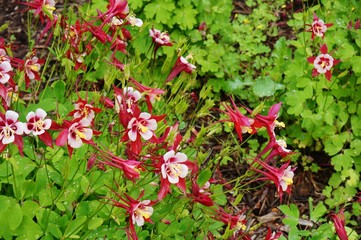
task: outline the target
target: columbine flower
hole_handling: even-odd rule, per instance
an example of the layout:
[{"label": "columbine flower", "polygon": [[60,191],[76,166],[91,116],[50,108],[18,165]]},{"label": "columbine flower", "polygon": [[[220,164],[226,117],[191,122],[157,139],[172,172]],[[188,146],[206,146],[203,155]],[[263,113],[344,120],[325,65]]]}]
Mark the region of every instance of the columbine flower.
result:
[{"label": "columbine flower", "polygon": [[109,0],[109,3],[107,7],[109,9],[104,13],[99,15],[99,18],[101,18],[105,17],[101,26],[102,27],[107,23],[115,16],[119,18],[120,19],[125,19],[126,17],[129,13],[129,9],[128,2],[125,0]]},{"label": "columbine flower", "polygon": [[48,146],[52,146],[52,138],[50,134],[45,130],[47,130],[51,127],[52,121],[49,119],[45,119],[47,115],[47,114],[43,109],[39,108],[34,112],[29,112],[26,117],[27,123],[25,123],[25,125],[24,132],[27,134],[31,134],[35,136],[39,136],[40,139]]},{"label": "columbine flower", "polygon": [[187,161],[187,156],[183,153],[178,152],[176,155],[174,150],[172,150],[168,152],[163,156],[164,162],[161,167],[161,171],[163,179],[167,179],[170,183],[175,184],[179,183],[180,179],[181,178],[185,178],[188,173],[188,166],[184,164],[183,163]]},{"label": "columbine flower", "polygon": [[280,231],[275,232],[274,230],[273,233],[269,227],[268,228],[267,234],[264,240],[275,240],[279,239],[282,234],[282,232]]},{"label": "columbine flower", "polygon": [[89,144],[93,144],[92,140],[91,140],[93,135],[93,131],[90,127],[91,123],[90,121],[84,118],[79,121],[71,121],[73,122],[64,121],[64,128],[60,133],[56,140],[56,145],[58,146],[62,146],[66,144],[67,144],[68,148],[69,155],[71,156],[74,148],[79,148],[85,143]]},{"label": "columbine flower", "polygon": [[334,24],[332,23],[325,24],[323,20],[319,19],[315,13],[314,12],[313,22],[310,29],[306,30],[309,31],[313,32],[312,33],[311,39],[314,40],[315,36],[321,37],[324,38],[324,35],[327,30],[327,28],[332,26]]},{"label": "columbine flower", "polygon": [[150,112],[152,112],[152,105],[155,101],[160,99],[160,95],[164,93],[165,93],[165,91],[161,89],[157,88],[153,88],[143,85],[138,82],[133,78],[131,78],[131,82],[136,85],[136,87],[141,93],[145,94],[145,97],[149,113]]},{"label": "columbine flower", "polygon": [[233,109],[229,106],[225,104],[222,105],[227,109],[223,112],[226,114],[230,117],[230,119],[224,121],[229,121],[234,123],[234,128],[240,140],[242,141],[242,134],[247,133],[253,133],[251,126],[253,124],[254,120],[243,115],[239,110],[232,99],[231,100],[232,104],[234,109]]},{"label": "columbine flower", "polygon": [[154,132],[157,128],[157,120],[152,118],[151,114],[145,112],[141,112],[138,117],[133,117],[129,122],[127,128],[128,129],[122,140],[125,141],[129,139],[131,141],[130,144],[129,142],[131,151],[135,154],[139,154],[141,151],[142,144],[141,137],[145,140],[149,140],[153,138],[154,134]]},{"label": "columbine flower", "polygon": [[348,240],[348,236],[345,227],[345,218],[344,213],[342,208],[337,214],[334,213],[330,214],[330,216],[332,219],[334,223],[335,229],[337,234],[340,239],[341,240]]},{"label": "columbine flower", "polygon": [[119,199],[119,201],[113,199],[109,199],[113,204],[113,206],[125,209],[129,215],[129,229],[126,231],[129,239],[138,239],[134,226],[135,224],[140,227],[144,225],[145,222],[153,223],[150,218],[154,211],[152,205],[152,201],[148,200],[139,201],[139,199],[143,197],[145,191],[142,191],[137,199],[135,199],[124,193],[125,198],[113,190],[111,190]]},{"label": "columbine flower", "polygon": [[53,17],[53,12],[56,8],[55,7],[55,1],[53,0],[33,0],[32,2],[24,3],[20,3],[28,6],[32,9],[35,10],[34,13],[35,17],[36,16],[38,15],[42,23],[43,21],[44,23],[44,18],[48,18],[51,20]]},{"label": "columbine flower", "polygon": [[79,98],[77,102],[74,105],[75,110],[74,110],[68,114],[76,119],[82,119],[84,118],[90,121],[91,122],[94,120],[95,114],[101,112],[101,110],[100,108],[96,108],[87,102],[87,101],[80,98]]},{"label": "columbine flower", "polygon": [[41,65],[40,65],[43,61],[38,59],[37,57],[33,57],[28,59],[27,59],[24,64],[25,75],[25,79],[26,87],[27,89],[30,85],[30,80],[35,80],[33,79],[40,81],[40,76],[39,74]]},{"label": "columbine flower", "polygon": [[166,82],[170,81],[176,77],[179,73],[183,71],[189,74],[191,74],[196,67],[195,65],[189,63],[187,59],[191,59],[191,55],[188,55],[188,56],[184,58],[185,57],[180,56],[177,60],[170,73],[167,78]]},{"label": "columbine flower", "polygon": [[18,99],[18,86],[15,85],[14,87],[7,87],[2,84],[0,84],[0,95],[2,99],[2,105],[6,111],[7,110],[8,110],[12,102],[16,102]]},{"label": "columbine flower", "polygon": [[15,112],[11,110],[7,110],[5,114],[0,113],[0,152],[3,151],[7,144],[14,142],[17,146],[21,154],[22,154],[23,144],[22,138],[20,136],[23,134],[24,130],[24,124],[20,122],[18,122],[18,117],[19,117],[18,113]]},{"label": "columbine flower", "polygon": [[166,32],[162,32],[159,30],[152,28],[149,31],[151,38],[152,36],[152,40],[154,43],[156,48],[158,48],[162,46],[171,46],[173,45],[170,40],[169,34]]},{"label": "columbine flower", "polygon": [[133,88],[134,87],[125,87],[122,92],[122,90],[118,88],[114,87],[115,97],[115,105],[114,107],[116,112],[118,113],[122,110],[127,109],[125,110],[129,113],[134,113],[134,108],[136,107],[136,103],[141,99],[141,93]]},{"label": "columbine flower", "polygon": [[160,168],[161,176],[161,185],[160,190],[158,194],[158,200],[163,199],[169,191],[170,187],[170,184],[174,184],[178,187],[185,193],[186,189],[185,177],[187,176],[189,167],[187,166],[188,162],[187,157],[184,153],[177,152],[176,154],[174,150],[171,150],[164,155],[162,159]]},{"label": "columbine flower", "polygon": [[68,144],[73,148],[79,148],[83,145],[83,141],[90,141],[92,137],[93,133],[93,129],[88,128],[90,125],[90,121],[86,119],[83,119],[78,122],[73,123],[69,128],[68,131],[68,135],[67,140],[68,138]]},{"label": "columbine flower", "polygon": [[266,171],[261,170],[256,168],[254,168],[254,170],[264,175],[264,177],[258,179],[261,180],[269,180],[273,181],[276,186],[281,202],[282,200],[283,192],[291,193],[291,185],[293,184],[293,180],[295,168],[292,169],[289,165],[291,161],[289,161],[284,164],[279,168],[273,167],[266,163],[260,160],[255,159],[254,163],[258,163],[261,167],[265,169]]},{"label": "columbine flower", "polygon": [[6,61],[0,61],[0,83],[4,84],[8,82],[10,79],[10,74],[12,70],[12,66],[11,66],[10,62]]},{"label": "columbine flower", "polygon": [[332,74],[331,72],[331,68],[339,63],[341,61],[335,59],[330,55],[327,53],[328,49],[326,44],[323,44],[320,49],[321,53],[321,54],[316,57],[313,56],[308,58],[307,59],[308,62],[314,65],[314,68],[312,72],[312,76],[314,77],[320,74],[325,74],[326,80],[331,81]]},{"label": "columbine flower", "polygon": [[151,119],[151,114],[145,112],[141,112],[143,113],[140,113],[139,117],[133,117],[128,124],[128,136],[130,140],[134,142],[135,141],[141,136],[144,140],[148,140],[153,137],[154,133],[154,132],[157,128],[157,122],[155,119]]},{"label": "columbine flower", "polygon": [[143,21],[141,19],[137,18],[133,15],[128,15],[126,18],[131,25],[134,26],[141,27],[143,25]]},{"label": "columbine flower", "polygon": [[215,212],[214,216],[211,217],[215,219],[215,220],[223,222],[223,223],[228,225],[230,229],[234,229],[235,230],[234,235],[233,237],[242,236],[243,238],[230,238],[233,239],[251,239],[247,237],[249,235],[245,235],[244,232],[247,228],[246,224],[247,224],[246,216],[242,213],[246,210],[244,210],[237,215],[232,215],[226,212],[223,208],[219,207],[218,208]]},{"label": "columbine flower", "polygon": [[6,61],[9,62],[11,61],[5,50],[6,49],[0,48],[0,62]]},{"label": "columbine flower", "polygon": [[197,183],[195,179],[193,177],[192,182],[192,188],[191,190],[192,194],[187,194],[187,196],[192,198],[194,200],[192,201],[198,202],[205,206],[213,206],[214,204],[213,200],[210,198],[209,193],[204,190],[208,188],[209,188],[210,184],[209,182],[206,182],[204,186],[201,189],[200,187]]},{"label": "columbine flower", "polygon": [[101,164],[103,164],[108,165],[108,166],[117,168],[123,171],[124,175],[130,180],[134,182],[140,176],[141,162],[134,160],[127,160],[120,157],[114,155],[110,150],[106,151],[97,148],[101,154],[100,153],[101,158],[99,160]]}]

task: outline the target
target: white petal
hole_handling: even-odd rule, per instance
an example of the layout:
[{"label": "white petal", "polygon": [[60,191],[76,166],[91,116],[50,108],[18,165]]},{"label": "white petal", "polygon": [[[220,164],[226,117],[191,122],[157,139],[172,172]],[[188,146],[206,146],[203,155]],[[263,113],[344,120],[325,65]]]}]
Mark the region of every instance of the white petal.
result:
[{"label": "white petal", "polygon": [[184,164],[179,164],[180,166],[181,171],[179,177],[184,178],[187,176],[188,172],[188,166],[187,166]]},{"label": "white petal", "polygon": [[130,140],[134,142],[135,140],[136,142],[137,135],[137,131],[129,130],[128,132],[128,136]]},{"label": "white petal", "polygon": [[4,145],[14,142],[15,136],[14,138],[14,134],[12,134],[8,137],[3,136],[5,137],[2,139],[2,142]]},{"label": "white petal", "polygon": [[80,138],[78,139],[74,138],[73,139],[69,133],[68,138],[68,144],[73,148],[79,148],[81,147],[83,143]]},{"label": "white petal", "polygon": [[91,129],[87,129],[89,128],[85,129],[84,128],[83,132],[85,136],[85,140],[90,140],[91,139],[93,134],[93,130]]},{"label": "white petal", "polygon": [[146,112],[142,112],[139,116],[139,118],[145,119],[149,119],[151,116],[152,115]]},{"label": "white petal", "polygon": [[188,159],[186,154],[179,152],[175,155],[176,161],[177,162],[184,162],[188,160],[186,159]]},{"label": "white petal", "polygon": [[22,135],[24,131],[25,127],[26,128],[24,124],[25,123],[20,122],[16,122],[15,125],[17,128],[18,129],[14,132],[18,135]]},{"label": "white petal", "polygon": [[36,116],[41,117],[39,118],[44,119],[47,115],[47,114],[43,109],[39,108],[37,109],[36,110]]},{"label": "white petal", "polygon": [[168,151],[165,155],[164,153],[163,159],[165,160],[166,163],[170,158],[174,157],[175,153],[174,150],[170,150],[172,151]]},{"label": "white petal", "polygon": [[6,119],[10,119],[14,121],[15,122],[16,122],[19,116],[19,114],[11,110],[8,110],[5,115]]},{"label": "white petal", "polygon": [[34,117],[35,117],[36,114],[32,111],[28,113],[26,117],[27,122],[31,121],[29,120],[32,119]]},{"label": "white petal", "polygon": [[147,125],[146,125],[149,129],[154,131],[155,130],[157,129],[157,121],[155,119],[151,119],[147,121]]},{"label": "white petal", "polygon": [[179,177],[175,175],[176,176],[168,175],[168,181],[173,184],[175,184],[179,182]]},{"label": "white petal", "polygon": [[150,140],[148,139],[152,138],[153,134],[153,132],[149,130],[147,130],[147,131],[143,133],[144,132],[140,132],[140,134],[144,140]]},{"label": "white petal", "polygon": [[52,120],[50,119],[45,119],[44,122],[43,129],[47,130],[48,129],[51,127]]}]

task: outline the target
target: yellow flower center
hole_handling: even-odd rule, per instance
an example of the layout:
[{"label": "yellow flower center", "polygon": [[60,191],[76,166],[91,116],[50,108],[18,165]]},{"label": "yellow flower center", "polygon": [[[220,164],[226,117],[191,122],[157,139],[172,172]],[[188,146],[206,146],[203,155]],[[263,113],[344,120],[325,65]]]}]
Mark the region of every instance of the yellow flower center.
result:
[{"label": "yellow flower center", "polygon": [[32,64],[34,65],[30,65],[29,68],[34,71],[38,72],[39,70],[39,66],[36,64]]},{"label": "yellow flower center", "polygon": [[5,126],[3,129],[3,133],[5,138],[9,138],[10,137],[14,134],[14,130],[8,126]]},{"label": "yellow flower center", "polygon": [[281,128],[285,128],[285,124],[282,122],[278,122],[280,121],[275,120],[275,124],[276,126]]},{"label": "yellow flower center", "polygon": [[143,133],[147,132],[149,128],[145,126],[140,123],[138,125],[138,129]]},{"label": "yellow flower center", "polygon": [[145,208],[138,208],[135,210],[135,214],[137,215],[141,215],[142,217],[147,219],[150,218],[151,214],[151,213],[148,209],[148,207],[143,207]]},{"label": "yellow flower center", "polygon": [[293,179],[289,177],[282,177],[282,180],[288,185],[294,184],[293,183]]},{"label": "yellow flower center", "polygon": [[45,122],[41,119],[39,120],[38,121],[34,123],[35,128],[39,130],[42,130]]},{"label": "yellow flower center", "polygon": [[75,130],[77,140],[78,139],[84,139],[86,137],[84,133],[79,131],[80,130]]}]

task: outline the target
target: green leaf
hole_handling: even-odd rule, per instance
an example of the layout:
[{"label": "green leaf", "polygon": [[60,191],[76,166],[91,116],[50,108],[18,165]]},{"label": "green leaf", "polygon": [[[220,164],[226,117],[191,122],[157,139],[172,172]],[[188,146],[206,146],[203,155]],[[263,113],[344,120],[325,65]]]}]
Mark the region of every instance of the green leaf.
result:
[{"label": "green leaf", "polygon": [[16,233],[25,238],[23,239],[36,239],[40,238],[43,234],[43,231],[39,225],[33,221],[30,217],[26,216],[24,216],[23,220],[20,226],[17,228]]},{"label": "green leaf", "polygon": [[340,59],[342,62],[346,61],[350,58],[354,56],[356,53],[352,45],[351,45],[347,43],[343,43],[340,47],[340,48],[337,52],[340,57]]},{"label": "green leaf", "polygon": [[198,176],[197,182],[200,187],[204,186],[205,183],[209,180],[212,175],[212,171],[208,169],[204,169]]},{"label": "green leaf", "polygon": [[145,12],[146,17],[151,19],[155,17],[157,22],[170,25],[169,24],[169,23],[171,19],[173,11],[175,8],[175,6],[173,2],[167,3],[168,2],[158,1],[156,2],[147,4],[144,9],[144,14]]},{"label": "green leaf", "polygon": [[360,65],[361,60],[361,56],[353,56],[349,61],[351,62],[352,66],[352,70],[356,73],[361,73],[361,63]]},{"label": "green leaf", "polygon": [[327,213],[327,209],[323,203],[324,202],[319,202],[315,208],[310,212],[310,219],[315,222],[318,222],[321,217],[326,213]]},{"label": "green leaf", "polygon": [[10,206],[8,210],[7,209],[8,217],[8,223],[11,230],[13,230],[17,229],[20,225],[23,219],[23,215],[22,210],[19,204],[15,204],[11,206]]},{"label": "green leaf", "polygon": [[59,102],[63,102],[64,98],[65,90],[65,82],[61,80],[59,80],[57,81],[52,84],[54,95],[54,96]]},{"label": "green leaf", "polygon": [[52,235],[58,239],[61,239],[62,237],[62,233],[58,225],[53,223],[49,223],[48,227],[49,231]]},{"label": "green leaf", "polygon": [[284,85],[277,83],[276,83],[269,77],[267,76],[263,78],[258,78],[255,83],[253,87],[253,93],[259,97],[265,97],[272,96],[276,91],[284,88]]},{"label": "green leaf", "polygon": [[196,18],[195,18],[198,13],[198,11],[192,8],[189,7],[191,6],[187,6],[187,8],[183,9],[177,9],[174,11],[175,15],[173,18],[175,23],[179,24],[180,28],[180,29],[184,30],[189,29],[193,29],[195,24],[197,23]]},{"label": "green leaf", "polygon": [[80,216],[68,223],[68,227],[66,228],[64,236],[65,235],[67,237],[71,237],[69,236],[74,235],[80,231],[84,223],[86,222],[87,218],[86,216]]},{"label": "green leaf", "polygon": [[353,163],[353,158],[347,154],[341,153],[331,158],[331,163],[334,167],[335,170],[339,172],[343,169],[349,169],[352,167]]},{"label": "green leaf", "polygon": [[82,191],[85,193],[88,191],[90,190],[88,189],[90,185],[88,178],[86,176],[82,176],[80,183]]},{"label": "green leaf", "polygon": [[94,218],[90,220],[88,224],[88,229],[92,230],[95,229],[96,229],[103,224],[103,219],[101,218]]},{"label": "green leaf", "polygon": [[283,213],[289,217],[297,219],[299,218],[299,211],[296,205],[294,204],[289,205],[291,206],[283,205],[279,206],[279,208]]}]

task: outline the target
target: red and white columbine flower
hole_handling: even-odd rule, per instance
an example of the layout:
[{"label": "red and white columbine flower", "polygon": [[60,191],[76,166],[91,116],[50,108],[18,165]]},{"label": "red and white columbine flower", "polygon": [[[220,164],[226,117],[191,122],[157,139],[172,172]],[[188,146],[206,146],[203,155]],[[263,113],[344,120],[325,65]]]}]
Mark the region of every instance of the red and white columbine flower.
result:
[{"label": "red and white columbine flower", "polygon": [[90,127],[89,129],[91,122],[87,119],[82,119],[78,122],[73,123],[69,128],[68,131],[67,141],[70,147],[75,148],[79,148],[83,145],[83,141],[90,141],[93,135],[93,131]]},{"label": "red and white columbine flower", "polygon": [[88,119],[84,118],[79,121],[64,121],[63,128],[65,128],[61,131],[56,140],[56,145],[58,146],[62,146],[66,144],[67,144],[68,148],[69,155],[71,156],[74,148],[80,148],[83,144],[84,143],[90,144],[94,144],[92,140],[93,132],[94,131],[90,128],[91,124],[91,123]]},{"label": "red and white columbine flower", "polygon": [[151,36],[153,41],[157,48],[161,46],[171,46],[173,45],[170,40],[169,34],[165,32],[162,32],[159,30],[153,28],[149,30],[150,36]]},{"label": "red and white columbine flower", "polygon": [[170,81],[176,77],[179,73],[183,71],[189,74],[191,74],[194,70],[196,67],[196,66],[188,62],[187,58],[188,59],[192,58],[191,54],[190,56],[189,54],[188,56],[184,58],[185,57],[180,56],[177,60],[170,73],[167,78],[166,82]]},{"label": "red and white columbine flower", "polygon": [[145,191],[142,191],[137,199],[135,199],[124,193],[124,197],[120,196],[120,194],[111,189],[111,190],[119,199],[119,201],[113,199],[109,199],[112,203],[113,206],[125,209],[129,215],[129,227],[127,230],[128,239],[134,239],[134,240],[138,239],[134,226],[135,224],[140,227],[144,225],[145,222],[153,223],[150,218],[154,211],[152,205],[153,203],[149,200],[138,201],[143,197]]},{"label": "red and white columbine flower", "polygon": [[151,114],[145,112],[141,112],[143,113],[140,113],[139,117],[134,117],[129,121],[128,126],[128,133],[127,133],[130,140],[134,142],[138,139],[140,139],[140,135],[144,140],[148,140],[152,138],[154,134],[154,132],[157,128],[157,122],[155,119],[151,119]]},{"label": "red and white columbine flower", "polygon": [[97,108],[87,102],[87,101],[80,98],[79,98],[77,102],[74,104],[74,108],[76,108],[71,112],[68,114],[76,119],[82,119],[84,118],[90,121],[91,122],[93,121],[95,117],[95,113],[97,113],[101,112],[101,108]]},{"label": "red and white columbine flower", "polygon": [[21,154],[22,154],[23,144],[22,139],[20,136],[23,134],[24,130],[24,125],[22,122],[18,122],[18,120],[19,114],[11,110],[7,110],[5,114],[0,113],[0,153],[5,148],[7,144],[14,142],[17,146]]},{"label": "red and white columbine flower", "polygon": [[164,162],[161,167],[162,179],[167,179],[170,183],[175,184],[179,183],[180,179],[183,178],[183,179],[187,176],[188,172],[188,166],[183,163],[187,161],[187,156],[183,153],[178,152],[176,155],[174,150],[172,150],[168,152],[163,156]]},{"label": "red and white columbine flower", "polygon": [[324,38],[324,35],[327,30],[327,28],[332,26],[334,24],[332,23],[327,23],[329,24],[324,23],[324,21],[318,18],[316,14],[314,12],[313,22],[310,29],[307,30],[312,32],[312,37],[311,35],[312,41],[315,37],[316,36]]},{"label": "red and white columbine flower", "polygon": [[316,57],[313,56],[308,58],[307,59],[308,62],[314,65],[314,68],[312,72],[312,76],[314,77],[320,74],[325,74],[326,80],[330,81],[332,76],[331,69],[331,68],[336,65],[341,61],[335,59],[329,54],[328,53],[328,49],[326,44],[323,44],[320,49],[321,53],[321,54]]},{"label": "red and white columbine flower", "polygon": [[51,120],[49,119],[45,119],[47,115],[47,114],[43,109],[39,108],[34,112],[32,111],[27,114],[26,119],[27,120],[26,127],[23,131],[27,134],[32,134],[35,136],[37,136],[42,134],[51,127]]},{"label": "red and white columbine flower", "polygon": [[174,184],[182,190],[185,195],[186,189],[185,177],[187,176],[189,168],[188,166],[189,162],[187,156],[183,153],[177,152],[176,154],[174,150],[171,150],[164,154],[161,163],[160,167],[161,179],[161,183],[160,190],[158,194],[158,199],[160,200],[164,198],[168,193],[170,189],[170,184]]},{"label": "red and white columbine flower", "polygon": [[51,127],[52,121],[49,119],[45,119],[47,115],[47,113],[42,109],[38,108],[35,112],[32,111],[28,113],[26,117],[27,123],[25,123],[25,125],[24,132],[27,134],[31,134],[35,136],[39,136],[40,140],[41,140],[48,146],[52,146],[52,138],[50,134],[45,130],[47,130]]},{"label": "red and white columbine flower", "polygon": [[141,99],[141,93],[133,88],[134,87],[125,87],[121,93],[121,90],[117,88],[114,88],[115,94],[115,105],[114,107],[116,112],[118,113],[125,108],[128,113],[133,113],[134,111],[135,104]]},{"label": "red and white columbine flower", "polygon": [[11,77],[10,74],[12,70],[12,66],[11,66],[10,62],[6,61],[0,61],[0,83],[4,84],[8,82],[9,81]]},{"label": "red and white columbine flower", "polygon": [[289,161],[284,164],[279,168],[273,167],[266,163],[261,160],[256,159],[253,163],[258,163],[262,168],[266,170],[266,171],[255,168],[253,169],[256,171],[264,175],[265,176],[258,179],[261,180],[269,180],[273,181],[276,186],[281,202],[282,200],[283,192],[291,193],[291,187],[293,183],[294,172],[296,168],[291,168],[291,166],[289,166],[290,162],[291,161]]}]

